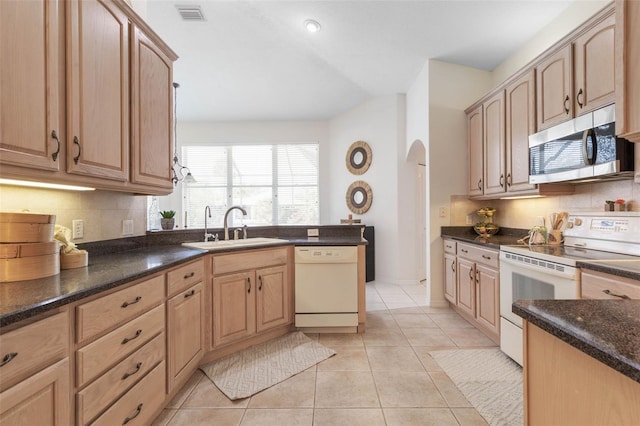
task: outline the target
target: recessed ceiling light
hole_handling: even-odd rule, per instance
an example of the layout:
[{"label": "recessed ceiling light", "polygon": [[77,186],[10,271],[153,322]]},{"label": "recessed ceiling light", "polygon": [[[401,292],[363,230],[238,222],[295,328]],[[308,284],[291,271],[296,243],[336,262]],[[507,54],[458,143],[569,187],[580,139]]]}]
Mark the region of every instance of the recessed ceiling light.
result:
[{"label": "recessed ceiling light", "polygon": [[309,19],[304,21],[304,26],[309,32],[314,33],[319,32],[321,28],[321,26],[317,21]]}]

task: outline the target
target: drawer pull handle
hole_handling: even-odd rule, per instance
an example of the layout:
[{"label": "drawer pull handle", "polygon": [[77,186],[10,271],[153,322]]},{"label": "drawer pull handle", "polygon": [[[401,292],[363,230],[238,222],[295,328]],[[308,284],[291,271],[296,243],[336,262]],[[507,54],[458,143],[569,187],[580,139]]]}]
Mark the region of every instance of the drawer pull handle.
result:
[{"label": "drawer pull handle", "polygon": [[464,253],[468,253],[468,250],[464,249],[460,249],[460,251]]},{"label": "drawer pull handle", "polygon": [[192,289],[191,291],[185,294],[184,293],[184,298],[187,298],[193,296],[195,294],[195,290]]},{"label": "drawer pull handle", "polygon": [[195,272],[191,271],[193,272],[191,272],[188,274],[184,275],[184,279],[187,279],[193,277],[195,274]]},{"label": "drawer pull handle", "polygon": [[133,416],[125,418],[122,424],[123,425],[127,424],[129,422],[137,417],[140,413],[142,411],[143,403],[140,403],[137,407],[136,412]]},{"label": "drawer pull handle", "polygon": [[125,344],[137,338],[138,337],[142,334],[142,330],[140,329],[138,329],[133,337],[129,338],[124,338],[121,344]]},{"label": "drawer pull handle", "polygon": [[616,297],[624,299],[630,299],[630,297],[624,294],[618,294],[614,293],[607,289],[603,290],[602,290],[605,294]]},{"label": "drawer pull handle", "polygon": [[135,301],[129,302],[125,302],[120,306],[123,308],[129,307],[128,306],[139,302],[142,298],[141,296],[137,296],[134,300]]},{"label": "drawer pull handle", "polygon": [[135,367],[135,369],[131,372],[127,372],[122,376],[122,380],[124,380],[133,375],[137,373],[140,369],[142,365],[142,362],[138,362]]},{"label": "drawer pull handle", "polygon": [[483,253],[482,258],[483,258],[487,260],[490,260],[491,258],[491,256],[485,255]]},{"label": "drawer pull handle", "polygon": [[15,358],[18,354],[19,353],[9,353],[7,354],[6,354],[0,363],[0,367],[1,367],[7,364]]},{"label": "drawer pull handle", "polygon": [[260,291],[262,290],[262,286],[263,282],[262,277],[260,274],[258,277],[259,283],[258,290]]}]

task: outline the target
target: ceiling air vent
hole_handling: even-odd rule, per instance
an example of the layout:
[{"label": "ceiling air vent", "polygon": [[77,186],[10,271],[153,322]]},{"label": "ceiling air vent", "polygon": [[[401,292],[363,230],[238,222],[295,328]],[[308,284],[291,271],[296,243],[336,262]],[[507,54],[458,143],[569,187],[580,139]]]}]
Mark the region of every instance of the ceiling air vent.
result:
[{"label": "ceiling air vent", "polygon": [[200,6],[196,6],[190,5],[192,6],[182,5],[176,5],[176,7],[183,20],[188,21],[206,21],[204,14],[203,14]]}]

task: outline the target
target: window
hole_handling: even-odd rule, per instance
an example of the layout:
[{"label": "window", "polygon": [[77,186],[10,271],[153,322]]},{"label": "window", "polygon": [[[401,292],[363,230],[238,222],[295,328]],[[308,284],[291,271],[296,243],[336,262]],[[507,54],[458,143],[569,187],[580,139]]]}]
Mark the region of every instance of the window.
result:
[{"label": "window", "polygon": [[209,227],[221,227],[227,208],[236,205],[241,206],[248,212],[246,217],[238,210],[234,210],[229,217],[229,226],[239,226],[245,224],[251,226],[299,224],[319,224],[318,156],[318,144],[283,144],[281,145],[252,145],[214,146],[186,145],[182,147],[182,154],[197,182],[184,184],[183,193],[183,208],[188,218],[189,227],[200,228],[204,227],[204,209],[208,204],[211,208],[212,217],[207,219]]}]

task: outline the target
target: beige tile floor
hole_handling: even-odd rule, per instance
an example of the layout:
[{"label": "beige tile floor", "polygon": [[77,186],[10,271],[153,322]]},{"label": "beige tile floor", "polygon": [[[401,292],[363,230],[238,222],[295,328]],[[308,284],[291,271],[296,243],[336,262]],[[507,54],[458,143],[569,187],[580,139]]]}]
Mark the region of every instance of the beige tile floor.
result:
[{"label": "beige tile floor", "polygon": [[198,370],[153,424],[174,426],[181,425],[329,425],[333,426],[380,425],[487,425],[484,420],[431,357],[429,351],[441,349],[489,347],[495,344],[449,308],[432,308],[424,305],[426,290],[424,285],[401,286],[379,282],[367,283],[367,328],[364,334],[318,334],[310,336],[338,352],[335,356],[285,381],[244,400],[230,401]]}]

